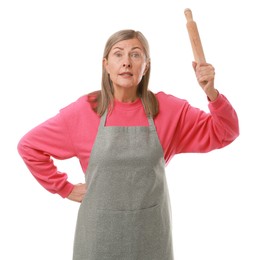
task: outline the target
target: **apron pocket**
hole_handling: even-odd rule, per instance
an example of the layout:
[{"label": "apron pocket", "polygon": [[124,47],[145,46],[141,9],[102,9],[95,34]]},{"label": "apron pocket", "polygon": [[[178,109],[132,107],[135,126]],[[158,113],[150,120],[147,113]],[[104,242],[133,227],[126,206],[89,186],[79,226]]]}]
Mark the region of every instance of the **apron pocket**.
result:
[{"label": "apron pocket", "polygon": [[164,228],[162,223],[161,208],[158,204],[150,208],[131,211],[119,211],[105,210],[97,209],[97,229],[96,240],[97,253],[99,253],[101,257],[99,259],[149,259],[159,259],[158,256],[162,252],[161,235],[165,233],[163,229]]}]

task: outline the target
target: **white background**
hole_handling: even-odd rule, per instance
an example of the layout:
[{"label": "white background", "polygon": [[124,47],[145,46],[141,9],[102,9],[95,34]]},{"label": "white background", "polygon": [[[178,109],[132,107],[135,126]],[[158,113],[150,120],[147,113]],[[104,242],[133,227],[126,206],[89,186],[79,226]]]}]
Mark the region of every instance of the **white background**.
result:
[{"label": "white background", "polygon": [[[84,94],[100,88],[102,55],[105,43],[108,37],[117,30],[130,28],[142,31],[149,40],[151,49],[152,67],[150,89],[156,92],[161,90],[188,100],[193,105],[207,110],[206,98],[196,81],[191,65],[193,56],[186,28],[184,8],[191,8],[198,27],[207,60],[216,67],[216,88],[228,98],[237,111],[240,122],[240,137],[226,148],[206,154],[187,154],[175,156],[167,168],[167,175],[172,206],[174,251],[176,260],[257,260],[257,209],[256,131],[256,57],[256,19],[253,5],[255,1],[197,1],[170,0],[146,1],[133,0],[127,1],[110,0],[106,1],[57,0],[31,1],[5,0],[0,2],[0,143],[1,177],[0,232],[1,242],[0,259],[67,260],[71,259],[75,224],[79,205],[44,190],[34,179],[19,156],[16,147],[19,140],[28,130],[57,113],[62,108]],[[76,158],[63,162],[56,162],[60,169],[68,173],[71,182],[83,182],[83,174]]]}]

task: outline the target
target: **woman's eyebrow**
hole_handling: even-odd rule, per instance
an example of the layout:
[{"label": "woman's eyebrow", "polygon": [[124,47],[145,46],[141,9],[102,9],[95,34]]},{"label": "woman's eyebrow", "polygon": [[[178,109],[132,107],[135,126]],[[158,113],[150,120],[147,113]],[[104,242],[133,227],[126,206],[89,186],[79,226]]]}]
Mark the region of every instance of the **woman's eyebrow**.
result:
[{"label": "woman's eyebrow", "polygon": [[[137,49],[141,50],[143,49],[137,46],[136,47],[132,47],[131,50],[133,50]],[[114,47],[113,50],[117,49],[122,50],[124,50],[124,48],[120,47],[116,46],[118,47]]]},{"label": "woman's eyebrow", "polygon": [[123,48],[119,47],[114,47],[113,50],[116,49],[123,50]]},{"label": "woman's eyebrow", "polygon": [[137,47],[133,47],[131,50],[137,49],[142,50],[142,48],[135,46]]}]

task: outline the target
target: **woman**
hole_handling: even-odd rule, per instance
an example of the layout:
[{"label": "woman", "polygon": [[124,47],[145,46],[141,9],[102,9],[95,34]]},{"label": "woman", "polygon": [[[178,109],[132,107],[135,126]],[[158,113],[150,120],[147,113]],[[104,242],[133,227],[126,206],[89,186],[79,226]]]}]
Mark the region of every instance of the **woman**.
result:
[{"label": "woman", "polygon": [[[148,43],[142,33],[131,30],[122,30],[113,34],[106,43],[103,59],[102,90],[81,97],[76,101],[64,108],[59,113],[28,132],[19,142],[18,151],[29,169],[40,184],[49,191],[74,201],[81,202],[78,217],[74,243],[73,260],[136,259],[173,260],[169,198],[165,175],[165,166],[175,154],[193,152],[202,153],[221,148],[231,143],[239,134],[238,119],[235,111],[227,99],[214,88],[214,67],[210,64],[193,64],[197,79],[209,101],[210,114],[193,107],[186,101],[161,92],[154,94],[147,89],[151,68]],[[69,182],[67,174],[58,171],[50,158],[67,159],[75,156],[79,159],[86,178],[85,184],[73,184]]]}]

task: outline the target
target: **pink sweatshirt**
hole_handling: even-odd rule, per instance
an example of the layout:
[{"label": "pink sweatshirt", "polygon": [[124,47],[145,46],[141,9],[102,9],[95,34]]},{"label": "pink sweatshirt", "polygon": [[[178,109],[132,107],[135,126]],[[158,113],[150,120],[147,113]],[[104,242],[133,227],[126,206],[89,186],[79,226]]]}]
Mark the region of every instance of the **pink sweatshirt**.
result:
[{"label": "pink sweatshirt", "polygon": [[[58,114],[39,125],[34,128],[22,137],[18,145],[18,151],[30,171],[37,180],[44,188],[53,193],[56,193],[65,198],[69,195],[73,188],[73,184],[68,181],[68,174],[59,171],[54,164],[52,158],[61,160],[76,157],[79,159],[83,171],[86,172],[92,147],[97,133],[100,117],[91,109],[87,94],[61,110]],[[209,106],[210,114],[193,107],[186,101],[164,93],[160,92],[156,94],[159,103],[159,114],[155,117],[154,121],[159,139],[162,146],[166,165],[174,155],[180,153],[202,153],[223,147],[231,143],[239,134],[239,130],[237,114],[229,102],[221,93],[214,102],[209,102]],[[148,123],[141,100],[139,99],[133,103],[123,103],[115,101],[114,109],[112,113],[107,116],[106,126],[147,126]]]}]

